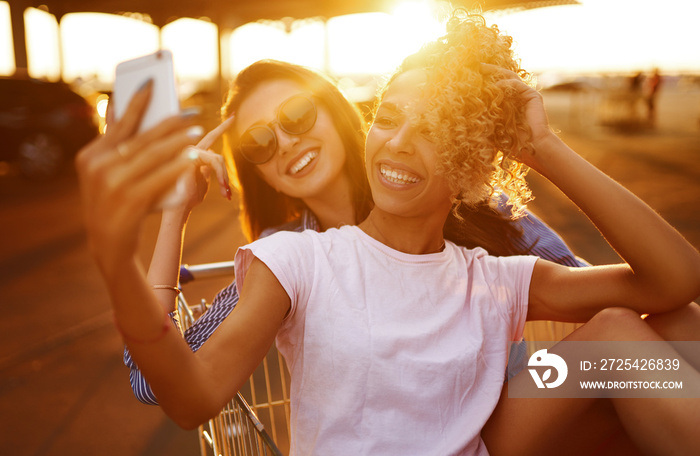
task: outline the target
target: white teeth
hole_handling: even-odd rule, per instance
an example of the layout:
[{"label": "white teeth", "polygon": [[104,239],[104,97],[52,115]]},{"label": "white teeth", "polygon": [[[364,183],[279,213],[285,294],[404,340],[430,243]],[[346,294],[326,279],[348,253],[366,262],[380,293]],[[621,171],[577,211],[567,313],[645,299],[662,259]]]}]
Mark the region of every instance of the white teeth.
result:
[{"label": "white teeth", "polygon": [[419,178],[405,174],[403,174],[399,171],[392,169],[385,165],[380,165],[380,172],[384,178],[393,183],[398,184],[406,184],[417,183],[419,180]]},{"label": "white teeth", "polygon": [[301,158],[290,170],[290,174],[295,174],[303,169],[313,160],[318,156],[318,151],[310,151]]}]

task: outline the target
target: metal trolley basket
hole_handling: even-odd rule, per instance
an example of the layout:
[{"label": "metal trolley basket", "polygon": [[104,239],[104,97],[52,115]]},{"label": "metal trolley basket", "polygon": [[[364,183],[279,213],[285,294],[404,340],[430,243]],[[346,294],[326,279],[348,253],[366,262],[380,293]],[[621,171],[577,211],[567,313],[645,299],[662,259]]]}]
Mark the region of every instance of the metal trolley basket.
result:
[{"label": "metal trolley basket", "polygon": [[[201,456],[275,455],[280,456],[288,453],[290,436],[289,421],[289,375],[283,358],[274,345],[266,357],[247,383],[217,416],[198,428]],[[225,262],[180,266],[180,282],[182,286],[194,280],[226,276],[234,278],[233,262]],[[177,311],[182,332],[190,327],[196,320],[196,314],[202,314],[209,306],[203,298],[200,303],[193,305],[188,304],[184,292],[178,295],[178,306]]]}]

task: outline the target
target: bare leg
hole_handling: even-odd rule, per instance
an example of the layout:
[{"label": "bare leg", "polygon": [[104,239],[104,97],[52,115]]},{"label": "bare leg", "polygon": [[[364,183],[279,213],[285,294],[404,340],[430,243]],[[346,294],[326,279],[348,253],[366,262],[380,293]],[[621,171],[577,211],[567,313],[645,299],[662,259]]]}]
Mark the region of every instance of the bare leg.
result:
[{"label": "bare leg", "polygon": [[[498,405],[481,434],[491,454],[561,454],[563,450],[568,454],[637,454],[635,446],[648,454],[692,454],[700,445],[697,429],[700,418],[700,399],[525,399],[507,398],[507,384]],[[606,309],[565,339],[573,341],[600,340],[663,340],[649,325],[628,309]],[[512,387],[519,381],[532,381],[524,370],[510,381]],[[695,372],[696,382],[700,382],[700,375]],[[674,321],[675,316],[663,325],[668,325]]]},{"label": "bare leg", "polygon": [[675,311],[659,314],[650,315],[645,320],[651,327],[656,332],[666,340],[683,341],[696,341],[700,340],[700,306],[696,303],[692,303],[687,306]]},{"label": "bare leg", "polygon": [[[698,436],[698,428],[700,421],[700,397],[685,399],[645,399],[641,400],[625,399],[615,399],[614,404],[627,429],[640,429],[654,428],[652,432],[640,432],[636,440],[648,449],[655,449],[652,454],[678,455],[690,454],[700,448],[700,440]],[[644,321],[666,341],[700,341],[700,305],[692,303],[676,311],[648,316]],[[657,444],[674,440],[679,441],[694,442],[695,450],[685,451],[662,445],[660,449]],[[682,345],[678,350],[680,355],[691,364],[696,370],[700,370],[700,356],[696,353],[684,353]],[[652,415],[648,410],[656,410]],[[658,423],[665,423],[660,427]]]}]

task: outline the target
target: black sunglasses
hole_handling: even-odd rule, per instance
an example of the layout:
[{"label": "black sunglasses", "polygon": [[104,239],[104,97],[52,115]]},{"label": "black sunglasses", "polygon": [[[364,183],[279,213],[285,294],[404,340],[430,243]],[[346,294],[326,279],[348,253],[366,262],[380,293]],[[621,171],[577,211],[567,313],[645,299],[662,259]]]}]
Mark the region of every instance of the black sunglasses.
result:
[{"label": "black sunglasses", "polygon": [[317,108],[310,96],[302,94],[290,97],[278,107],[275,120],[266,125],[256,125],[249,128],[242,134],[239,141],[238,150],[245,159],[254,164],[262,164],[268,162],[275,154],[278,144],[277,137],[273,128],[274,124],[278,122],[280,129],[289,134],[298,135],[308,132],[315,124],[317,117]]}]

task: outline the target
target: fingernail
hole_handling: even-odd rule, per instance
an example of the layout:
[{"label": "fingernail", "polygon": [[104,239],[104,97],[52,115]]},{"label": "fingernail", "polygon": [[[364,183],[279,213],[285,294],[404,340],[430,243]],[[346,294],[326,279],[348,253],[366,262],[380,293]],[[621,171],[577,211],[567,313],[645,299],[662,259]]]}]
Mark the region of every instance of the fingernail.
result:
[{"label": "fingernail", "polygon": [[148,79],[142,83],[143,84],[139,87],[138,91],[140,91],[144,90],[152,84],[153,80],[154,79],[150,78]]},{"label": "fingernail", "polygon": [[191,161],[195,161],[199,159],[199,152],[197,148],[193,147],[188,147],[184,150],[184,154],[187,159]]},{"label": "fingernail", "polygon": [[199,139],[203,136],[205,132],[203,127],[201,126],[192,126],[187,129],[186,134],[186,135],[192,139]]},{"label": "fingernail", "polygon": [[181,111],[180,116],[182,118],[189,118],[193,117],[198,116],[201,112],[200,108],[196,107],[191,107],[185,109]]},{"label": "fingernail", "polygon": [[231,200],[231,190],[227,182],[225,185],[226,196],[229,201]]}]

